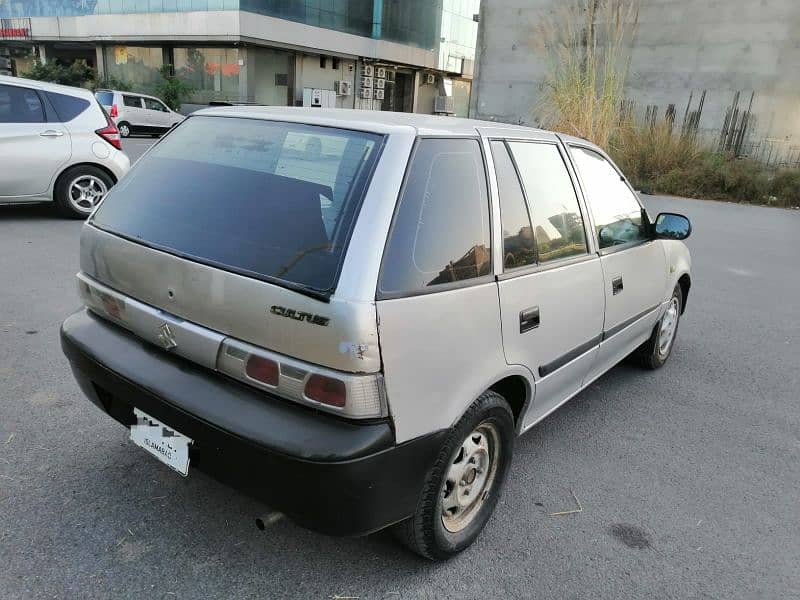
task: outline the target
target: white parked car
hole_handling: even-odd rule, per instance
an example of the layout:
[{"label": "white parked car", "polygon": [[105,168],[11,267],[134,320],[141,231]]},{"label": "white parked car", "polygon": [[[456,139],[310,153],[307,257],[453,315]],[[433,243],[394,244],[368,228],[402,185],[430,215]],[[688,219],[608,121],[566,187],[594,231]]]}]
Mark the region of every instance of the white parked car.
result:
[{"label": "white parked car", "polygon": [[130,169],[130,160],[121,150],[119,131],[89,90],[12,77],[0,76],[0,204],[54,201],[64,215],[76,218],[86,218],[108,191]]},{"label": "white parked car", "polygon": [[62,323],[62,346],[81,388],[98,407],[129,428],[132,441],[184,476],[196,467],[251,493],[304,526],[329,534],[358,535],[393,525],[404,543],[425,557],[443,560],[475,541],[495,507],[511,463],[515,439],[629,355],[650,370],[662,366],[670,355],[690,288],[689,221],[683,216],[665,213],[652,220],[620,172],[602,150],[582,140],[533,129],[453,118],[366,111],[232,107],[200,110],[144,156],[83,227],[78,286],[86,307]]},{"label": "white parked car", "polygon": [[163,101],[156,97],[137,93],[108,90],[97,90],[94,95],[105,108],[117,126],[123,138],[128,137],[132,134],[146,134],[159,135],[164,133],[182,121],[184,116],[170,109]]}]

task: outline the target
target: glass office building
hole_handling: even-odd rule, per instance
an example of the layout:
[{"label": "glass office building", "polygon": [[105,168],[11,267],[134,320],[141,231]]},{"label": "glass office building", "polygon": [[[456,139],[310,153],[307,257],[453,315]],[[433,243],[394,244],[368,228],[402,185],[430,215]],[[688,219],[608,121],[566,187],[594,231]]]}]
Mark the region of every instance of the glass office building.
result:
[{"label": "glass office building", "polygon": [[[83,59],[111,84],[119,82],[142,92],[153,92],[161,80],[160,68],[166,64],[191,89],[187,103],[201,105],[213,100],[245,101],[269,104],[302,104],[320,97],[327,98],[322,106],[434,112],[437,97],[455,90],[461,95],[469,90],[477,24],[473,17],[478,11],[479,0],[0,0],[0,19],[15,23],[14,31],[26,30],[24,39],[0,39],[0,46],[11,46],[15,55],[38,59],[66,62]],[[371,81],[369,66],[380,69],[386,80],[380,83]],[[442,85],[445,78],[457,78],[456,85]],[[24,68],[18,65],[15,74],[24,76]],[[459,98],[454,105],[464,107]]]}]

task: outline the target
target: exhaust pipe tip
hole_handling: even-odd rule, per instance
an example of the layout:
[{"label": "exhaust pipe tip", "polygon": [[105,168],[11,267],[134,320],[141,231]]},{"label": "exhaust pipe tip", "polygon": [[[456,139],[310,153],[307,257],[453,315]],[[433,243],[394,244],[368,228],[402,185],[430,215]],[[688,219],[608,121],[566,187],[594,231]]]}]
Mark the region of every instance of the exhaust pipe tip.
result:
[{"label": "exhaust pipe tip", "polygon": [[266,515],[255,518],[255,524],[257,528],[262,532],[285,516],[279,512],[275,511]]}]

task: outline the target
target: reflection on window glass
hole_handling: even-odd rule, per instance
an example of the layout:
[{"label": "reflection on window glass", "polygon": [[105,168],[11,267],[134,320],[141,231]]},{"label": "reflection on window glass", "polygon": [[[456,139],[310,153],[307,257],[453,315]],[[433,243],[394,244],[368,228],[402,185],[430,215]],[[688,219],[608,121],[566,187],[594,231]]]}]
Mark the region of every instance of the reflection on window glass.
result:
[{"label": "reflection on window glass", "polygon": [[[377,135],[328,127],[248,119],[193,116],[155,146],[107,196],[94,218],[98,226],[232,270],[274,278],[322,290],[332,289],[381,140]],[[309,156],[305,149],[318,145]]]},{"label": "reflection on window glass", "polygon": [[504,142],[492,142],[491,146],[497,175],[503,237],[503,254],[504,266],[505,270],[536,263],[536,254],[532,226],[518,177]]},{"label": "reflection on window glass", "polygon": [[587,200],[595,222],[600,248],[604,248],[647,239],[646,224],[642,222],[642,208],[635,197],[614,167],[599,154],[588,149],[573,147],[571,151],[584,186]]},{"label": "reflection on window glass", "polygon": [[458,139],[426,139],[420,141],[407,176],[384,257],[380,288],[384,293],[413,292],[431,286],[480,277],[490,273],[491,258],[487,188],[483,163],[479,145],[476,140]]},{"label": "reflection on window glass", "polygon": [[128,89],[143,93],[153,93],[162,79],[159,70],[163,64],[163,51],[161,47],[149,47],[117,45],[104,47],[106,76],[120,81],[128,85]]},{"label": "reflection on window glass", "polygon": [[533,218],[534,234],[538,251],[539,262],[544,262],[588,253],[582,218],[576,194],[568,172],[558,149],[554,144],[514,142],[509,144],[519,170]]},{"label": "reflection on window glass", "polygon": [[145,108],[149,110],[161,111],[162,112],[167,112],[166,108],[160,101],[153,99],[148,98],[144,98]]},{"label": "reflection on window glass", "polygon": [[191,88],[186,102],[205,104],[212,100],[236,100],[240,99],[239,82],[241,67],[239,63],[239,54],[237,48],[174,48],[175,75]]},{"label": "reflection on window glass", "polygon": [[40,101],[36,93],[30,89],[13,86],[8,86],[0,85],[0,123],[35,123],[44,122],[44,112]]}]

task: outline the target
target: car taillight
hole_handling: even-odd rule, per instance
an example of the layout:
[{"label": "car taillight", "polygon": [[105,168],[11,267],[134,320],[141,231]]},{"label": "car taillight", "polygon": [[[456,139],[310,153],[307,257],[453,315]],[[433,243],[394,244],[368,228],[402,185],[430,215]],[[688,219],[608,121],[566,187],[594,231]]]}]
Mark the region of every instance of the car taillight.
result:
[{"label": "car taillight", "polygon": [[118,117],[118,112],[117,105],[113,104],[111,107],[110,113],[110,117],[114,118]]},{"label": "car taillight", "polygon": [[279,382],[279,367],[277,362],[255,355],[250,355],[247,360],[245,370],[246,375],[251,378],[262,383],[272,386],[277,386]]},{"label": "car taillight", "polygon": [[107,117],[107,126],[101,129],[96,130],[95,133],[117,149],[121,151],[121,140],[119,132],[115,124],[111,121],[110,117]]},{"label": "car taillight", "polygon": [[315,374],[310,377],[306,383],[304,393],[306,397],[314,401],[331,406],[338,407],[344,407],[346,404],[347,396],[346,387],[343,381],[321,375]]}]

